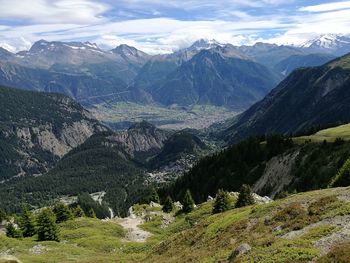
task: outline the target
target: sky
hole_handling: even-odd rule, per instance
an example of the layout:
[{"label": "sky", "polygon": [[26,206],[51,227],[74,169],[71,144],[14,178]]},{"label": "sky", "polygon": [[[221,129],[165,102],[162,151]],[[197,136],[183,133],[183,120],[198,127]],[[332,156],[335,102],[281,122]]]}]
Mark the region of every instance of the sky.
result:
[{"label": "sky", "polygon": [[29,49],[34,42],[43,39],[50,41],[87,41],[96,43],[103,49],[111,49],[120,44],[126,44],[131,45],[151,54],[166,53],[189,46],[198,39],[214,39],[223,43],[231,43],[235,45],[249,45],[260,42],[297,45],[323,34],[350,34],[350,1],[334,1],[312,0],[303,1],[293,0],[184,0],[101,0],[0,0],[0,46],[12,52]]}]

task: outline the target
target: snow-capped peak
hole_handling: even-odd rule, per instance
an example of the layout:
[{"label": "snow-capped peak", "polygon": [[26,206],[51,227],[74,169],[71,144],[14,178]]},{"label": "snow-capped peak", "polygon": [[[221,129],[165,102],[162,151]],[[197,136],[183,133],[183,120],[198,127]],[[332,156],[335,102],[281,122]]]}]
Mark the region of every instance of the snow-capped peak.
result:
[{"label": "snow-capped peak", "polygon": [[315,48],[330,49],[334,49],[342,47],[346,45],[350,44],[350,38],[346,36],[333,34],[326,34],[315,38],[301,45],[301,47],[306,48]]},{"label": "snow-capped peak", "polygon": [[224,46],[225,45],[219,42],[214,39],[209,40],[205,39],[200,39],[193,43],[189,49],[194,50],[210,49],[213,48],[220,46]]}]

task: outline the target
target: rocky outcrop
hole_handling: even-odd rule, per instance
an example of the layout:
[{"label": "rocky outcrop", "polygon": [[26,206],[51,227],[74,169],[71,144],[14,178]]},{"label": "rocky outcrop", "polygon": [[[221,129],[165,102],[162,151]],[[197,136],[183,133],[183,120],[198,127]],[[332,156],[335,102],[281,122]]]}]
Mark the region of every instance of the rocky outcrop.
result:
[{"label": "rocky outcrop", "polygon": [[299,149],[290,153],[288,153],[274,157],[269,161],[267,162],[265,170],[263,174],[260,178],[254,185],[252,189],[254,193],[255,192],[261,195],[265,195],[268,194],[273,199],[277,194],[283,190],[285,186],[289,185],[293,181],[292,169],[299,154]]},{"label": "rocky outcrop", "polygon": [[119,142],[123,144],[127,153],[136,158],[142,155],[142,157],[147,156],[151,156],[157,153],[161,150],[164,145],[164,142],[170,137],[171,133],[157,128],[153,125],[145,121],[141,122],[142,123],[137,123],[132,126],[126,131],[122,131],[116,133],[110,137],[111,140]]},{"label": "rocky outcrop", "polygon": [[81,144],[92,135],[99,132],[107,130],[107,128],[91,117],[90,113],[83,108],[77,103],[71,99],[62,95],[24,91],[0,87],[0,111],[3,113],[0,119],[0,143],[4,149],[1,154],[0,167],[0,182],[3,182],[15,176],[34,175],[38,175],[46,172],[55,165],[57,161],[74,148]]}]

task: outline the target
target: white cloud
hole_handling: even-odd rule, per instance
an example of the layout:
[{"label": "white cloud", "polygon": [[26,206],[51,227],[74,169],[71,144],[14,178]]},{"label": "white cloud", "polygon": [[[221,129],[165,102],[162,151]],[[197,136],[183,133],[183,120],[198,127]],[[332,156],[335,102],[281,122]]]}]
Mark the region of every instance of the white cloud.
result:
[{"label": "white cloud", "polygon": [[33,0],[29,1],[17,0],[0,0],[0,15],[1,19],[10,19],[12,20],[17,19],[22,22],[26,20],[36,23],[93,23],[103,20],[100,16],[102,13],[108,10],[108,6],[95,1],[83,0]]},{"label": "white cloud", "polygon": [[299,10],[301,11],[314,12],[324,12],[337,10],[344,9],[349,9],[350,7],[350,1],[340,1],[342,2],[337,2],[321,4],[317,5],[301,7]]},{"label": "white cloud", "polygon": [[[17,51],[29,48],[31,43],[40,39],[45,39],[49,41],[92,41],[97,43],[105,49],[110,49],[122,43],[134,46],[150,53],[164,53],[188,46],[198,38],[216,39],[221,42],[226,42],[238,45],[243,44],[252,44],[257,41],[262,41],[281,44],[300,44],[319,34],[332,33],[350,34],[350,9],[345,8],[350,1],[340,2],[310,6],[306,6],[301,8],[294,6],[294,10],[290,6],[293,1],[281,0],[259,0],[255,1],[233,0],[214,1],[210,0],[191,0],[187,1],[167,0],[118,0],[118,2],[110,0],[99,1],[95,0],[40,0],[26,1],[14,0],[10,1],[0,0],[0,20],[8,20],[28,21],[17,25],[0,25],[0,45],[12,51]],[[165,16],[170,9],[175,14],[180,11],[194,16],[189,19]],[[198,8],[206,8],[213,11],[202,19],[198,18]],[[143,10],[142,17],[147,13],[150,17],[140,19],[133,10]],[[283,9],[285,3],[289,7]],[[108,14],[104,13],[109,10]]]}]

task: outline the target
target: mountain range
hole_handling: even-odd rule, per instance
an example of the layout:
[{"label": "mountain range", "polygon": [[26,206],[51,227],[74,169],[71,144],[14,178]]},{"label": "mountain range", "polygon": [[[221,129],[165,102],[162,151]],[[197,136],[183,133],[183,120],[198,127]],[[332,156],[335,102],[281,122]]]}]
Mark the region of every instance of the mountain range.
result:
[{"label": "mountain range", "polygon": [[236,142],[249,136],[278,133],[288,135],[306,131],[314,126],[322,126],[339,123],[346,123],[350,121],[349,109],[350,95],[349,91],[350,79],[350,56],[349,54],[318,67],[302,68],[294,71],[264,98],[235,119],[233,124],[222,133],[226,140],[232,142]]},{"label": "mountain range", "polygon": [[37,42],[27,51],[22,51],[14,54],[0,48],[0,84],[31,90],[63,93],[90,107],[101,102],[113,103],[120,101],[126,101],[147,104],[156,104],[167,106],[174,104],[185,106],[204,104],[229,107],[235,109],[245,109],[264,97],[277,83],[296,68],[302,66],[317,66],[347,51],[349,47],[348,38],[341,36],[332,36],[331,44],[325,35],[301,47],[292,46],[280,46],[272,44],[258,43],[252,46],[234,46],[230,44],[223,44],[213,40],[198,40],[189,47],[164,55],[149,55],[128,45],[121,45],[110,51],[101,50],[96,44],[85,42],[50,42],[43,40]]}]

